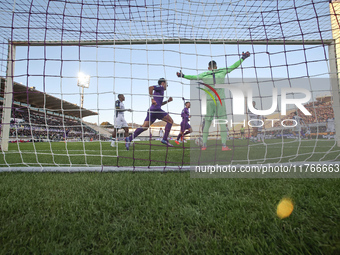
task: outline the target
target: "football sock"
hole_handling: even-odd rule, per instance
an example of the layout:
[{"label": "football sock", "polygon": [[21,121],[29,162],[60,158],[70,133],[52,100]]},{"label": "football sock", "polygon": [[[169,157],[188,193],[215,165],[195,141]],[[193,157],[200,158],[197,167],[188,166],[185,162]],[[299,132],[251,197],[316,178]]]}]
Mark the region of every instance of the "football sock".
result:
[{"label": "football sock", "polygon": [[163,137],[163,140],[167,141],[168,136],[172,126],[172,124],[168,123],[167,123],[165,127],[165,133]]},{"label": "football sock", "polygon": [[186,131],[183,135],[184,136],[190,133],[190,131]]},{"label": "football sock", "polygon": [[129,141],[131,141],[139,135],[144,131],[145,131],[145,129],[141,127],[139,128],[137,128],[134,133],[134,134],[129,136]]}]

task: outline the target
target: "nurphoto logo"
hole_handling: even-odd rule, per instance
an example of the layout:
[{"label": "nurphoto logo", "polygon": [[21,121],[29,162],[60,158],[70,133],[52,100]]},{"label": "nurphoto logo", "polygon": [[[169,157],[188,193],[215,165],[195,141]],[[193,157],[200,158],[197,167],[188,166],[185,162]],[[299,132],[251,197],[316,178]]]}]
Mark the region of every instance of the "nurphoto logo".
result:
[{"label": "nurphoto logo", "polygon": [[[303,114],[308,116],[313,115],[302,105],[308,102],[311,98],[311,92],[306,89],[302,88],[281,88],[281,115],[287,115],[287,105],[291,104],[296,106]],[[245,112],[245,97],[244,93],[240,87],[238,87],[226,84],[216,84],[214,88],[223,88],[227,89],[231,92],[233,100],[232,105],[232,110],[234,115],[243,115]],[[254,114],[259,115],[265,116],[273,114],[277,108],[278,96],[278,89],[273,87],[272,96],[272,104],[270,108],[265,110],[259,110],[252,106],[252,102],[253,100],[252,89],[247,89],[247,100],[249,111]],[[219,95],[213,87],[204,83],[198,82],[212,90],[219,100],[222,107],[222,102]],[[287,98],[287,95],[292,93],[300,93],[306,96],[303,98]],[[198,88],[206,92],[213,100],[216,106],[216,101],[214,97],[211,92],[206,89]],[[202,104],[203,110],[206,106],[206,100],[202,100]]]}]

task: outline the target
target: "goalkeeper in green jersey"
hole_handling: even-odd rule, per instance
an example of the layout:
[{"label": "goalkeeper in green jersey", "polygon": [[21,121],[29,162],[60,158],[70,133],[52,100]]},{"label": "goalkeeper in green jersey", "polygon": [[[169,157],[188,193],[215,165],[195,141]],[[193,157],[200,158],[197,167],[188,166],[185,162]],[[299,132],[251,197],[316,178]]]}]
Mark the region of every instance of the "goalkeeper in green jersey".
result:
[{"label": "goalkeeper in green jersey", "polygon": [[[250,54],[248,51],[242,53],[241,59],[237,61],[230,67],[217,69],[217,64],[213,60],[208,63],[208,71],[197,75],[184,75],[181,71],[177,72],[177,76],[190,80],[202,80],[204,84],[210,85],[212,88],[216,84],[224,84],[226,75],[241,65],[244,60],[250,56]],[[210,126],[214,118],[219,119],[227,119],[226,109],[225,102],[225,88],[216,88],[216,91],[219,95],[222,102],[222,106],[219,101],[219,100],[215,94],[213,94],[217,103],[215,104],[214,100],[209,96],[207,100],[205,123],[203,129],[203,143],[202,150],[206,150],[209,131]],[[220,126],[222,145],[222,151],[232,150],[226,146],[227,135],[226,124]],[[210,95],[211,94],[209,90]]]}]

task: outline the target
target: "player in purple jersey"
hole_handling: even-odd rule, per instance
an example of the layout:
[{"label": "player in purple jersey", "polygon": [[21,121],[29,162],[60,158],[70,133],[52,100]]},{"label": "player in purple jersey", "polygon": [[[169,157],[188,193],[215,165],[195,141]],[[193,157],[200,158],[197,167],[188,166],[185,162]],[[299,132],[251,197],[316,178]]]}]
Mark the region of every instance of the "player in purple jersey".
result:
[{"label": "player in purple jersey", "polygon": [[161,106],[173,101],[172,96],[166,101],[163,102],[164,95],[164,91],[167,87],[167,81],[163,78],[158,79],[158,85],[149,87],[149,94],[151,98],[152,104],[148,110],[147,115],[142,126],[136,129],[133,135],[131,135],[125,139],[126,143],[125,145],[127,150],[129,150],[130,142],[144,131],[148,129],[155,121],[157,119],[167,122],[163,138],[164,139],[160,142],[170,147],[173,147],[173,145],[169,143],[167,139],[173,123],[173,121],[169,114],[161,109]]},{"label": "player in purple jersey", "polygon": [[[192,129],[189,123],[190,113],[189,115],[190,102],[186,102],[185,104],[185,108],[182,111],[181,115],[182,119],[181,126],[181,130],[178,136],[176,141],[174,142],[177,144],[179,144],[179,140],[182,138],[184,142],[184,136],[192,132]],[[186,132],[184,131],[187,130]]]}]

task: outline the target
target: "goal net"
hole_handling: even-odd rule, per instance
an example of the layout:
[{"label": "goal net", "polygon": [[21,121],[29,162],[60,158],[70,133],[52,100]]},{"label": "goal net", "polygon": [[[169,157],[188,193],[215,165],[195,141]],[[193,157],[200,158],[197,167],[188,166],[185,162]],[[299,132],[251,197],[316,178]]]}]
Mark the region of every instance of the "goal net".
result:
[{"label": "goal net", "polygon": [[222,164],[226,165],[291,164],[302,165],[306,163],[335,164],[340,162],[340,122],[338,64],[340,20],[340,3],[322,0],[312,1],[151,1],[105,1],[81,0],[25,1],[1,1],[0,46],[1,108],[1,144],[0,171],[113,171],[186,170],[193,166]]}]

